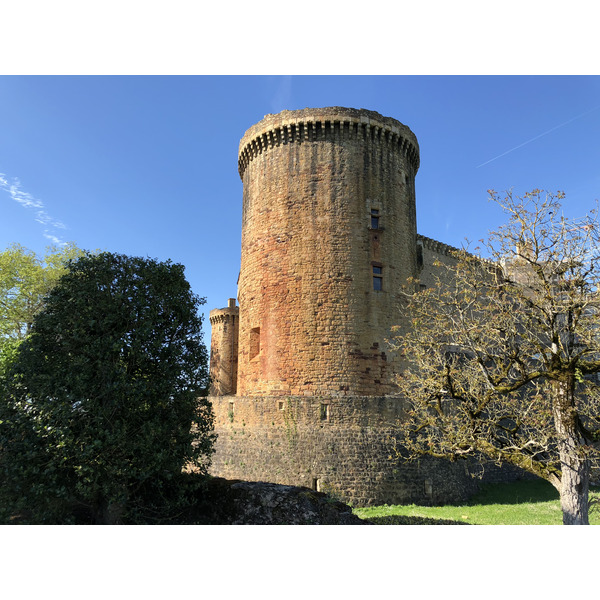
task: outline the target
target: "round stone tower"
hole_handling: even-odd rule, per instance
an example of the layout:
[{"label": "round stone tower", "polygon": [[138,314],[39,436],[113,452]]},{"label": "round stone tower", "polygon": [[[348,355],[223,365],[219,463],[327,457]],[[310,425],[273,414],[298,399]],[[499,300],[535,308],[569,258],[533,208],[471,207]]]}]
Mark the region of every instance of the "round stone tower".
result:
[{"label": "round stone tower", "polygon": [[211,310],[209,316],[212,331],[211,338],[210,373],[211,384],[210,389],[210,395],[230,395],[236,393],[237,379],[238,349],[239,309],[236,305],[236,298],[230,298],[227,308]]},{"label": "round stone tower", "polygon": [[417,276],[416,217],[414,183],[419,164],[419,151],[416,137],[409,128],[394,119],[366,110],[333,107],[282,112],[265,118],[246,132],[239,147],[239,172],[243,182],[242,258],[238,292],[240,307],[237,395],[242,396],[383,396],[394,392],[395,361],[388,353],[385,342],[393,325],[402,324],[402,289],[408,278]]}]

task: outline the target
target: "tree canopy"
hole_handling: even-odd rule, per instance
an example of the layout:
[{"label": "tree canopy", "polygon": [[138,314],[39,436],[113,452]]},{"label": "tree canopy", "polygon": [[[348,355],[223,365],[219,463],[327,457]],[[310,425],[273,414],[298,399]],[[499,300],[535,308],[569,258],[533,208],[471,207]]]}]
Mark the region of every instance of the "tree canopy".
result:
[{"label": "tree canopy", "polygon": [[208,381],[207,352],[202,339],[202,320],[198,310],[205,300],[192,293],[182,265],[109,253],[87,254],[70,264],[69,269],[46,297],[43,308],[36,314],[29,334],[19,347],[15,361],[7,373],[0,419],[0,467],[12,510],[24,510],[30,522],[66,522],[76,510],[87,511],[97,523],[146,522],[157,508],[157,499],[172,492],[172,484],[186,467],[206,474],[213,445],[211,406],[199,397],[205,396]]},{"label": "tree canopy", "polygon": [[485,254],[474,255],[463,248],[444,264],[438,263],[436,284],[410,297],[411,329],[397,334],[393,343],[406,359],[406,368],[397,382],[407,401],[406,419],[400,424],[399,448],[409,456],[430,455],[455,459],[485,455],[498,463],[512,463],[551,482],[560,493],[564,524],[587,524],[590,473],[599,456],[600,413],[597,375],[600,371],[600,339],[598,326],[600,265],[600,230],[596,210],[577,220],[564,218],[560,202],[565,196],[536,190],[519,198],[508,192],[504,198],[491,191],[491,198],[502,206],[509,220],[482,243]]},{"label": "tree canopy", "polygon": [[44,257],[39,257],[32,251],[18,244],[13,244],[0,253],[0,378],[13,358],[19,345],[28,334],[32,326],[34,317],[42,308],[45,297],[66,271],[69,261],[78,257],[83,253],[74,243],[59,247],[50,247]]}]

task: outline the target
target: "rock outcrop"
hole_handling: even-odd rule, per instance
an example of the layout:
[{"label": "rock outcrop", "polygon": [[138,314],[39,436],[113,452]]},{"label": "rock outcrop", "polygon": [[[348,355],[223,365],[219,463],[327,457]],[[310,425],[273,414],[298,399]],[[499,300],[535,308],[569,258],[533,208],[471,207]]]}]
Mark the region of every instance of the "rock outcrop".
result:
[{"label": "rock outcrop", "polygon": [[288,486],[262,482],[252,482],[214,478],[208,483],[206,495],[206,510],[202,510],[203,516],[197,523],[204,524],[223,525],[227,524],[238,525],[352,525],[369,524],[353,514],[349,506],[331,498],[325,494],[303,487]]}]

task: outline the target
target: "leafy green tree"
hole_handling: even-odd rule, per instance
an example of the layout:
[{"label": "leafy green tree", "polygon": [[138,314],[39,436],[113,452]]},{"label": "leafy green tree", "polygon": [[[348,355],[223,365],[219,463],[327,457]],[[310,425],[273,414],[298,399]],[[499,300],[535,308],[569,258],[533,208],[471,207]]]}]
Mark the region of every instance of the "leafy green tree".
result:
[{"label": "leafy green tree", "polygon": [[408,363],[399,381],[400,390],[407,399],[407,416],[400,426],[399,447],[412,458],[423,454],[451,458],[487,456],[497,462],[514,464],[549,481],[560,493],[564,524],[588,524],[590,472],[599,457],[600,421],[598,378],[600,371],[599,287],[600,281],[600,230],[596,211],[577,221],[564,218],[561,208],[562,193],[555,195],[536,190],[520,198],[509,193],[504,199],[492,192],[491,197],[505,209],[509,221],[490,236],[485,259],[462,250],[438,269],[437,284],[411,297],[412,329],[397,336],[394,343]]},{"label": "leafy green tree", "polygon": [[84,252],[72,244],[59,247],[50,247],[44,257],[38,257],[35,253],[20,245],[14,244],[0,254],[0,379],[4,373],[9,363],[14,359],[18,346],[28,334],[32,326],[34,317],[42,308],[45,297],[66,271],[69,260],[75,259]]},{"label": "leafy green tree", "polygon": [[71,263],[68,271],[48,295],[41,311],[36,314],[29,336],[22,343],[6,378],[5,402],[0,410],[0,464],[6,501],[12,512],[19,511],[28,522],[69,522],[78,511],[89,514],[95,523],[149,522],[170,507],[163,504],[183,501],[174,491],[185,467],[206,474],[213,445],[211,406],[199,397],[206,395],[208,354],[202,339],[202,320],[197,311],[204,300],[192,293],[182,265],[108,253],[94,255],[88,254]]}]

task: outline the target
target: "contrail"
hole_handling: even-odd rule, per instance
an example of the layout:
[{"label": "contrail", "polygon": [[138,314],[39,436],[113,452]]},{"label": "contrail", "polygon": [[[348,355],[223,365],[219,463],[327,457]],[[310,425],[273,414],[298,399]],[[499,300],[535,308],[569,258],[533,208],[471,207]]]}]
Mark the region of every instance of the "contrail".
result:
[{"label": "contrail", "polygon": [[489,160],[477,166],[476,168],[479,168],[520,148],[562,127],[600,108],[600,105],[599,105],[572,118],[520,144]]}]

